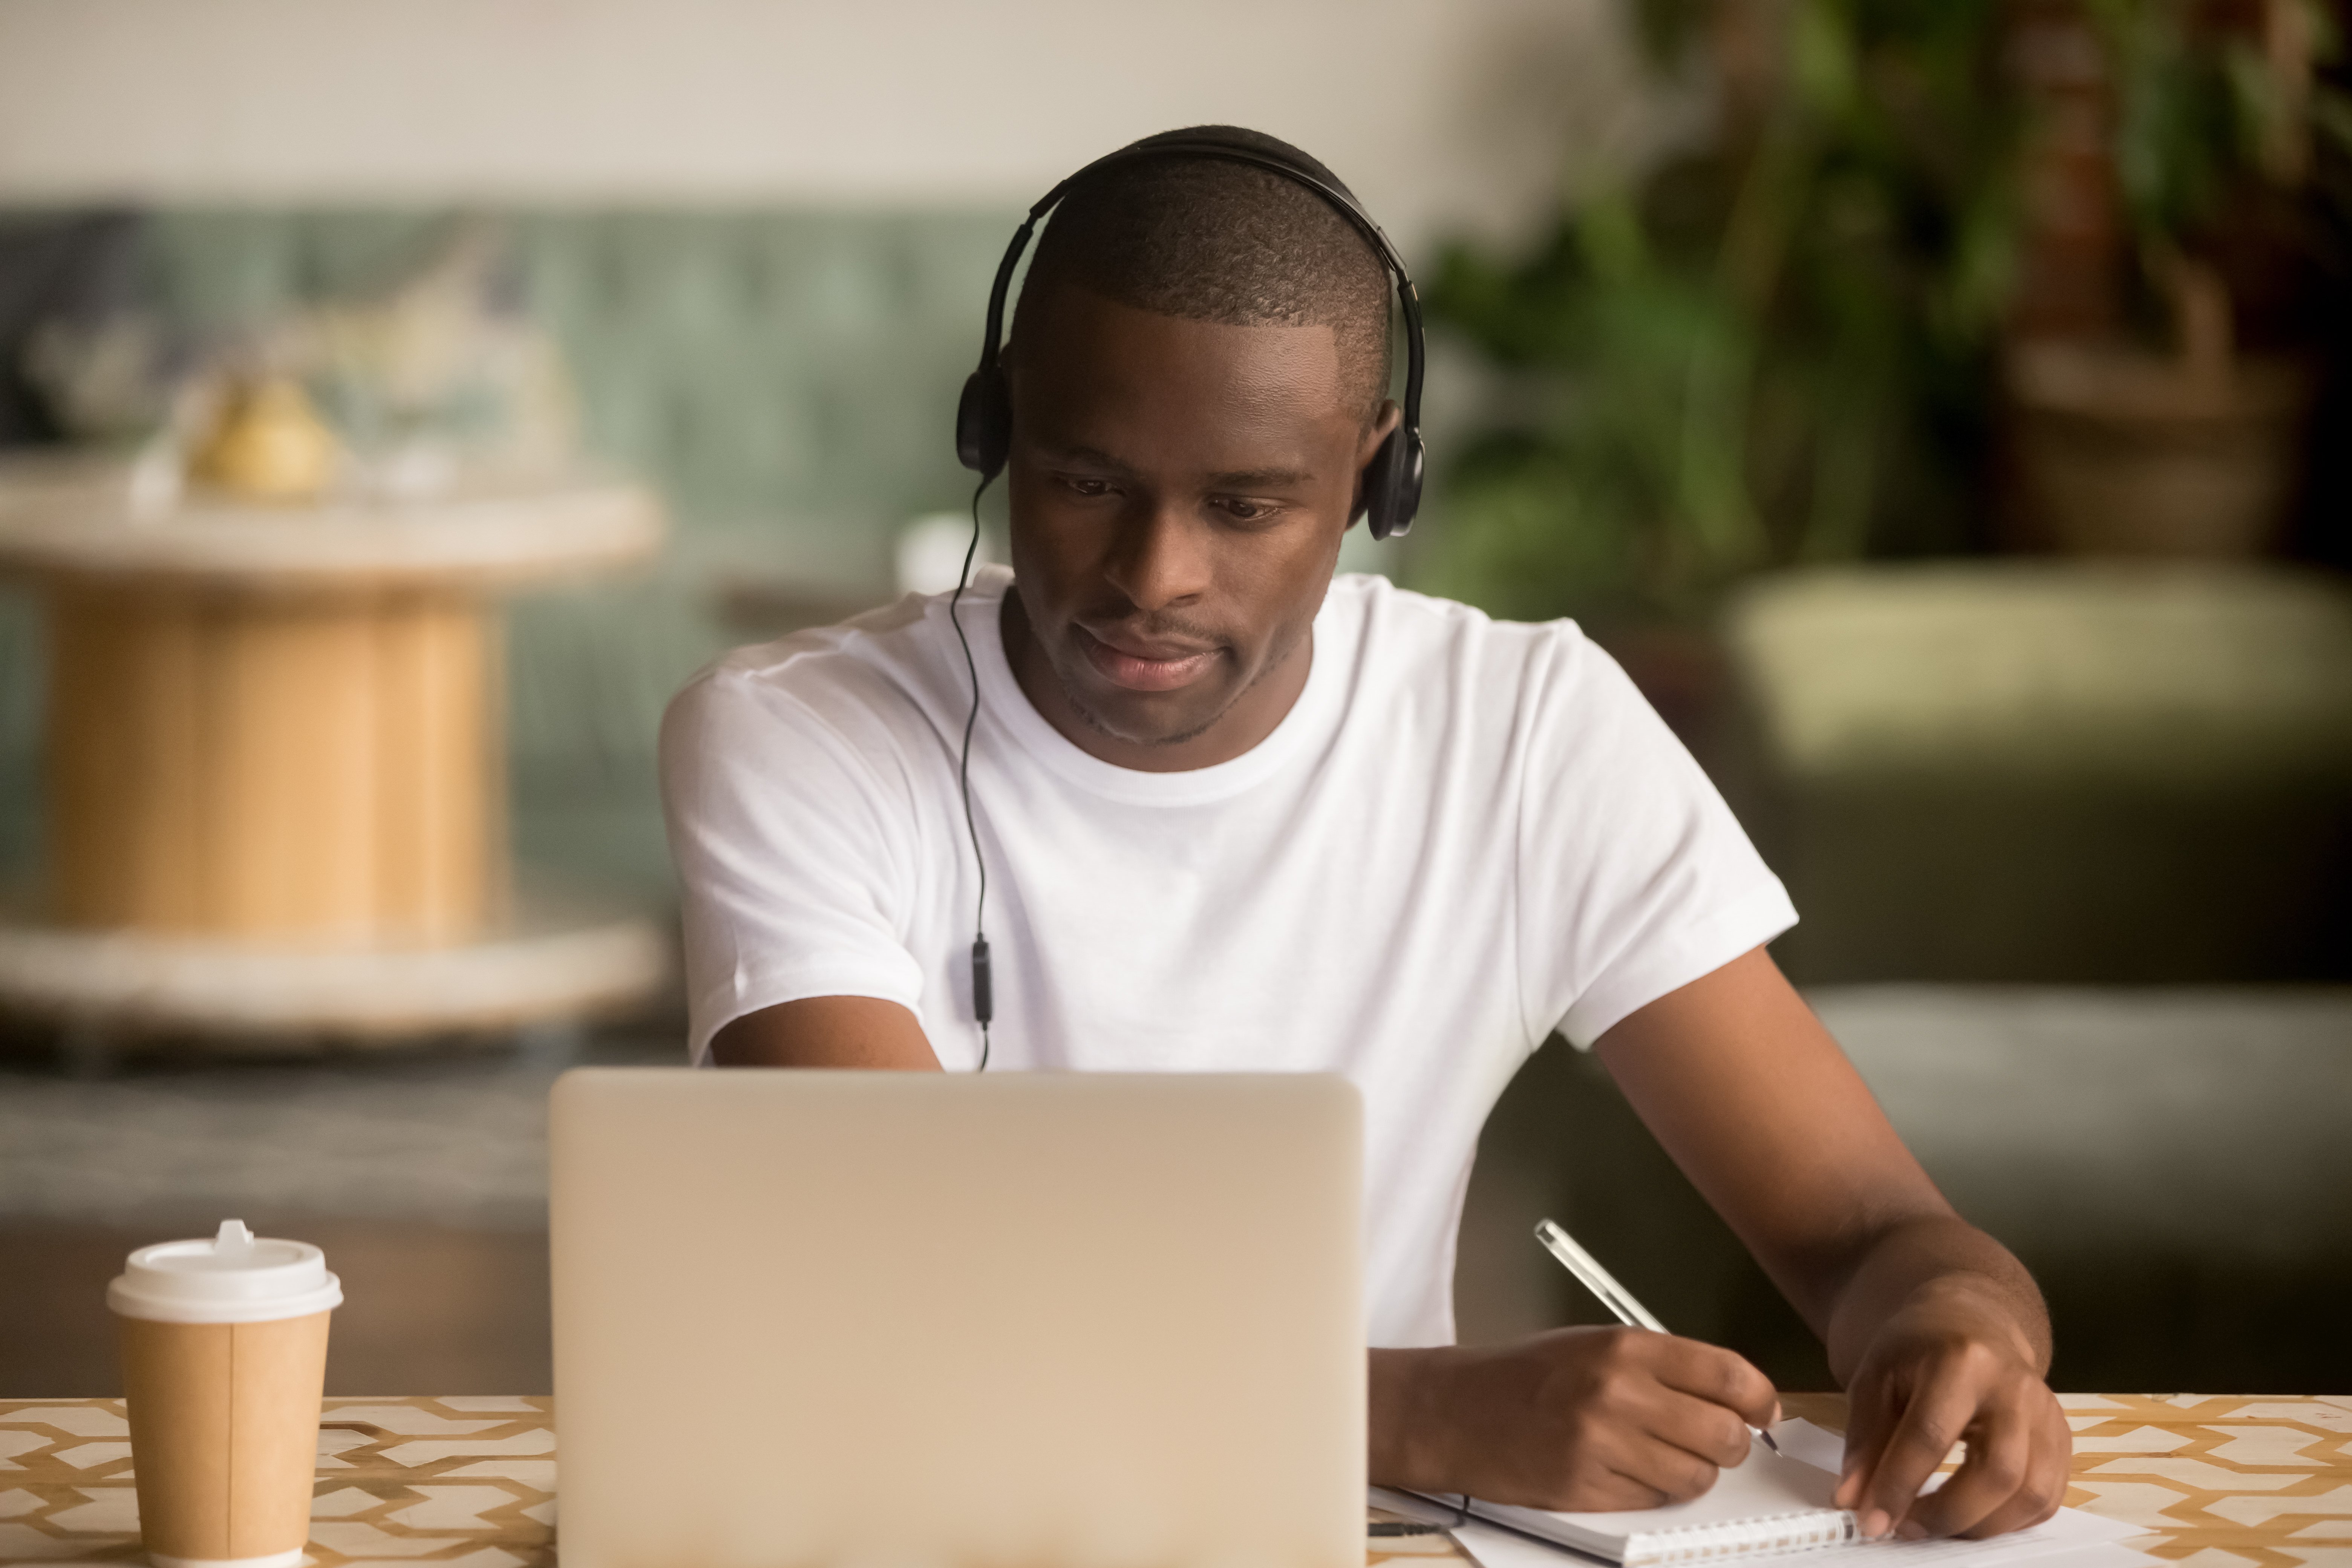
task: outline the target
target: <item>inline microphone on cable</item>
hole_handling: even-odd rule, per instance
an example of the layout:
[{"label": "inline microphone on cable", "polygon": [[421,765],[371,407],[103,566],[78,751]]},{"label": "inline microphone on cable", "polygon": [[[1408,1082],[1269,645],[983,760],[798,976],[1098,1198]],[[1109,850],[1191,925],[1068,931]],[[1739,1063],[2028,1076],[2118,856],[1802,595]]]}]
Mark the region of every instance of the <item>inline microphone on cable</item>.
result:
[{"label": "inline microphone on cable", "polygon": [[971,954],[972,1004],[976,1022],[985,1028],[992,1019],[992,984],[989,944],[984,936],[977,936],[972,945]]}]

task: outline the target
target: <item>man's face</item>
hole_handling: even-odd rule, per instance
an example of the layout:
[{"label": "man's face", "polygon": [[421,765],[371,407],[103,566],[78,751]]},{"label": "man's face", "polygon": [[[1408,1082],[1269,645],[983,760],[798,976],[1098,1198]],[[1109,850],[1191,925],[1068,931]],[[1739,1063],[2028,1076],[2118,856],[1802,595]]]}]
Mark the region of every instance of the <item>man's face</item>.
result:
[{"label": "man's face", "polygon": [[[1118,752],[1210,739],[1261,681],[1303,654],[1353,508],[1358,476],[1394,417],[1366,430],[1362,408],[1346,394],[1334,334],[1328,327],[1233,326],[1158,315],[1067,287],[1024,306],[1009,370],[1014,411],[1009,468],[1012,561],[1025,628],[1077,720]],[[1244,750],[1279,720],[1297,689],[1294,679],[1275,714],[1243,742]]]}]

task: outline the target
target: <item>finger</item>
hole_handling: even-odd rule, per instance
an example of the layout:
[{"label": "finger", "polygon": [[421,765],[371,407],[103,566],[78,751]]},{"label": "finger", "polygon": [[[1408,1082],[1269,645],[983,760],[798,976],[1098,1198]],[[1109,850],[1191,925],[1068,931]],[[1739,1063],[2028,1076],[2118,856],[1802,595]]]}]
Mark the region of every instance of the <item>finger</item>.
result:
[{"label": "finger", "polygon": [[1876,1461],[1898,1414],[1880,1384],[1870,1384],[1875,1393],[1856,1396],[1850,1406],[1839,1483],[1832,1500],[1840,1509],[1861,1510]]},{"label": "finger", "polygon": [[1697,1342],[1663,1336],[1665,1341],[1654,1375],[1668,1387],[1731,1410],[1747,1425],[1764,1426],[1772,1420],[1778,1409],[1778,1394],[1769,1379],[1738,1353]]},{"label": "finger", "polygon": [[1865,1534],[1882,1533],[1906,1519],[1923,1484],[1936,1472],[1975,1414],[1977,1396],[1966,1384],[1948,1379],[1938,1381],[1913,1394],[1878,1456],[1864,1492],[1860,1521]]},{"label": "finger", "polygon": [[1576,1511],[1605,1511],[1643,1510],[1663,1506],[1671,1500],[1664,1492],[1649,1483],[1610,1470],[1591,1481],[1579,1493],[1579,1500],[1566,1506]]},{"label": "finger", "polygon": [[1632,1433],[1609,1464],[1613,1472],[1654,1494],[1649,1506],[1691,1499],[1702,1495],[1713,1487],[1719,1475],[1719,1467],[1684,1448],[1644,1433]]},{"label": "finger", "polygon": [[2032,1526],[2048,1519],[2063,1505],[2071,1469],[2072,1435],[2053,1397],[2039,1390],[2045,1409],[2032,1424],[2035,1433],[2026,1476],[2012,1497],[1965,1532],[1969,1538],[1981,1539]]},{"label": "finger", "polygon": [[1968,1433],[1968,1451],[1962,1464],[1939,1490],[1918,1499],[1901,1528],[1906,1536],[1950,1536],[1969,1532],[2010,1505],[2032,1476],[2036,1431],[2032,1416],[2017,1401],[1998,1403],[1981,1413]]},{"label": "finger", "polygon": [[1738,1413],[1721,1405],[1660,1385],[1640,1413],[1639,1422],[1651,1435],[1717,1468],[1733,1468],[1745,1460],[1750,1449],[1749,1430]]}]

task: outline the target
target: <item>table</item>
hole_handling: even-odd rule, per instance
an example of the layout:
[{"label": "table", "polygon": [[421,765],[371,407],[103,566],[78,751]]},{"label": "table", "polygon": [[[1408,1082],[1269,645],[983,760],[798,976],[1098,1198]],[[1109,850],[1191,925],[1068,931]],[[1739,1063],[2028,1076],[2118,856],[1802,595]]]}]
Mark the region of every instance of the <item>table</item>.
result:
[{"label": "table", "polygon": [[0,468],[0,571],[33,587],[47,619],[46,885],[24,908],[0,911],[0,1000],[94,1027],[372,1036],[515,1026],[635,1000],[660,981],[665,951],[649,922],[590,900],[516,898],[506,856],[503,683],[495,594],[525,583],[597,573],[649,556],[662,535],[660,505],[642,486],[594,476],[470,483],[428,500],[338,500],[297,506],[192,495],[157,509],[125,466],[71,457],[12,459]]},{"label": "table", "polygon": [[[2068,1503],[2155,1532],[2132,1543],[2158,1557],[2206,1568],[2352,1566],[2352,1396],[2062,1395],[2075,1437],[2074,1480]],[[330,1398],[324,1413],[310,1552],[320,1568],[361,1561],[463,1565],[467,1568],[552,1568],[556,1470],[551,1399],[522,1397]],[[135,1560],[139,1554],[128,1438],[121,1400],[0,1401],[0,1563]],[[1371,1542],[1370,1562],[1405,1557],[1458,1562],[1442,1540]],[[1843,1426],[1843,1400],[1837,1395],[1789,1395],[1787,1409],[1825,1426]]]}]

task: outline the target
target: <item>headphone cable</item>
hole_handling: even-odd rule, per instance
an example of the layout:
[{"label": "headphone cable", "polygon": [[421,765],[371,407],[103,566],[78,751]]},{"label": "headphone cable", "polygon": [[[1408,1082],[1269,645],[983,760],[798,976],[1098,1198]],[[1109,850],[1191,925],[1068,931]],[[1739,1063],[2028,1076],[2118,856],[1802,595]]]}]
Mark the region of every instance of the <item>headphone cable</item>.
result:
[{"label": "headphone cable", "polygon": [[975,936],[971,953],[973,1011],[983,1038],[977,1071],[986,1071],[991,1049],[990,1028],[992,1016],[992,984],[989,946],[983,931],[988,875],[977,834],[969,776],[971,748],[981,701],[980,682],[971,647],[960,617],[960,600],[971,580],[981,539],[980,501],[993,475],[983,477],[971,498],[972,532],[956,589],[950,598],[950,616],[966,662],[971,686],[971,700],[962,737],[957,774],[962,808],[978,872],[978,893],[975,910]]}]

